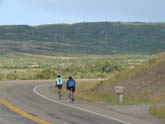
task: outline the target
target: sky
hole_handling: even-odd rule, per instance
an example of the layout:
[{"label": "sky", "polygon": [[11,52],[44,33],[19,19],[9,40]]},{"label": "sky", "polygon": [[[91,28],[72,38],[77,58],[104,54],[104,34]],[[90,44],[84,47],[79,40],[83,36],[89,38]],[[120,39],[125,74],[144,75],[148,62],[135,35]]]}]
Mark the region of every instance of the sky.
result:
[{"label": "sky", "polygon": [[165,22],[165,13],[164,15],[165,9],[165,0],[0,0],[0,25],[35,25],[64,23],[67,24],[71,24],[81,22],[99,22],[106,21],[117,22],[121,21],[128,22]]}]

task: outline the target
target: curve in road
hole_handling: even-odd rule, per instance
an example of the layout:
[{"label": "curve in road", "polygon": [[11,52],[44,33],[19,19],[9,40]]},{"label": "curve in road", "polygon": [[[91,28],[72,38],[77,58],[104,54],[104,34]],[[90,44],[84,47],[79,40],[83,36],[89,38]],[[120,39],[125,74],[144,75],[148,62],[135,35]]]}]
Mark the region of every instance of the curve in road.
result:
[{"label": "curve in road", "polygon": [[69,107],[83,111],[93,114],[97,115],[98,116],[99,116],[113,120],[120,122],[124,124],[132,124],[127,122],[126,122],[112,117],[101,114],[87,110],[82,108],[67,104],[57,101],[53,99],[47,97],[41,94],[37,91],[37,88],[40,86],[36,86],[33,91],[38,95],[46,99],[55,103],[63,105]]},{"label": "curve in road", "polygon": [[[115,113],[111,113],[110,112],[108,116],[101,113],[93,111],[90,110],[90,106],[87,108],[80,107],[79,104],[71,105],[66,103],[67,99],[58,100],[57,96],[53,93],[49,91],[49,86],[54,85],[54,81],[16,81],[8,83],[10,85],[3,85],[6,87],[1,88],[0,93],[0,97],[6,101],[8,102],[6,104],[12,103],[12,105],[11,109],[14,108],[18,109],[18,111],[22,110],[24,112],[20,112],[22,113],[25,112],[30,115],[27,116],[32,116],[38,119],[44,120],[46,120],[38,123],[47,124],[98,124],[140,124],[138,123],[147,124],[151,124],[144,121],[119,114],[116,114],[115,119],[113,114],[115,114]],[[122,116],[123,118],[126,117],[124,122],[119,116],[119,119],[117,119],[118,115]],[[5,101],[1,100],[2,104]],[[125,120],[129,120],[129,122],[125,121]],[[113,115],[112,117],[110,116],[109,115]],[[98,110],[102,110],[100,109],[98,108]]]}]

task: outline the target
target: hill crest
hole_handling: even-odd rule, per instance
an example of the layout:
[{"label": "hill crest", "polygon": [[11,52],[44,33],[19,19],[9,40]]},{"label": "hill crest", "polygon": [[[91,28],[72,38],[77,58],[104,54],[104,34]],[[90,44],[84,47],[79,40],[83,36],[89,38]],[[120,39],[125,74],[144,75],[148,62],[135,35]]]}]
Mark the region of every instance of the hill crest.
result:
[{"label": "hill crest", "polygon": [[38,26],[18,25],[0,26],[0,49],[0,53],[4,53],[1,50],[2,49],[9,52],[19,52],[37,54],[52,55],[71,54],[69,55],[76,54],[110,54],[133,53],[141,53],[150,54],[157,53],[161,52],[165,50],[165,23],[148,23],[136,22],[132,23],[126,22],[89,22],[91,23],[83,22],[85,23],[66,24],[62,24],[42,25]]}]

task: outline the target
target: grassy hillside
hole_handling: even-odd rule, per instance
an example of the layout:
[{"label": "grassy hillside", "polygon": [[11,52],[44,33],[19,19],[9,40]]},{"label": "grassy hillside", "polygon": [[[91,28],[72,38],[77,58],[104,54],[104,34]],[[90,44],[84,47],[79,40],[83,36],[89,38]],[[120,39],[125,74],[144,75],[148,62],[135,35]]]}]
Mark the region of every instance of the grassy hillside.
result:
[{"label": "grassy hillside", "polygon": [[70,25],[66,24],[45,25],[37,26],[18,25],[12,26],[0,26],[0,53],[3,54],[11,52],[19,52],[36,54],[55,55],[69,55],[74,54],[78,55],[87,54],[104,54],[127,53],[146,53],[148,54],[157,53],[165,50],[165,23],[131,23],[109,22],[93,22],[89,23],[78,23]]},{"label": "grassy hillside", "polygon": [[[126,70],[119,74],[113,79],[115,80],[114,82],[110,81],[112,84],[107,87],[106,90],[111,90],[112,92],[112,86],[115,85],[121,85],[125,87],[125,92],[127,96],[135,96],[139,95],[140,96],[142,95],[152,99],[155,97],[160,96],[163,94],[165,94],[165,58],[165,53],[162,53],[145,62],[141,65],[139,65],[133,69],[129,70]],[[109,85],[109,81],[105,82]]]},{"label": "grassy hillside", "polygon": [[124,86],[125,91],[123,104],[133,104],[150,103],[151,105],[150,110],[151,114],[160,118],[165,119],[165,67],[165,53],[162,53],[158,55],[149,60],[146,61],[132,69],[127,69],[122,71],[115,75],[110,75],[112,76],[108,80],[104,81],[92,82],[88,82],[88,88],[85,87],[83,83],[79,83],[77,86],[77,90],[76,94],[77,98],[89,101],[102,103],[115,104],[119,104],[119,95],[116,95],[114,90],[114,86]]},{"label": "grassy hillside", "polygon": [[117,85],[124,86],[125,90],[125,96],[128,97],[133,98],[137,98],[142,97],[148,99],[148,101],[151,101],[163,95],[165,95],[165,76],[164,78],[165,72],[165,53],[162,53],[157,56],[153,57],[153,58],[146,61],[139,65],[135,66],[135,68],[131,69],[126,69],[116,75],[112,75],[109,80],[103,82],[99,82],[99,86],[97,86],[93,88],[95,92],[97,92],[101,90],[103,90],[108,93],[109,92],[111,92],[113,94],[115,94],[114,90],[114,86]]}]

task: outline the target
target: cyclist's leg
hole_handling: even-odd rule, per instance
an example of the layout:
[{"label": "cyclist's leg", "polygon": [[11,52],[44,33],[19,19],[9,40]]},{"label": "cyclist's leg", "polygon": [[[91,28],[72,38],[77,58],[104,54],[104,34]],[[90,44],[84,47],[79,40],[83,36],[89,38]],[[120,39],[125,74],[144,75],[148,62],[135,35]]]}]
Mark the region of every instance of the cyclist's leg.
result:
[{"label": "cyclist's leg", "polygon": [[74,98],[75,89],[75,85],[72,89],[72,94]]},{"label": "cyclist's leg", "polygon": [[73,88],[73,101],[75,101],[75,85]]},{"label": "cyclist's leg", "polygon": [[71,91],[70,92],[71,89],[68,85],[67,91],[68,89],[68,96],[70,99],[70,95]]},{"label": "cyclist's leg", "polygon": [[59,90],[61,97],[62,95],[62,85],[61,84]]},{"label": "cyclist's leg", "polygon": [[57,92],[58,96],[60,92],[61,94],[61,90],[62,86],[61,85],[57,85]]},{"label": "cyclist's leg", "polygon": [[75,87],[73,85],[71,88],[72,95],[71,97],[71,101],[73,104],[74,100],[74,95]]},{"label": "cyclist's leg", "polygon": [[70,99],[71,94],[71,90],[68,90],[68,96]]},{"label": "cyclist's leg", "polygon": [[57,85],[57,94],[59,94],[59,85]]},{"label": "cyclist's leg", "polygon": [[59,93],[61,96],[61,88],[59,88]]}]

